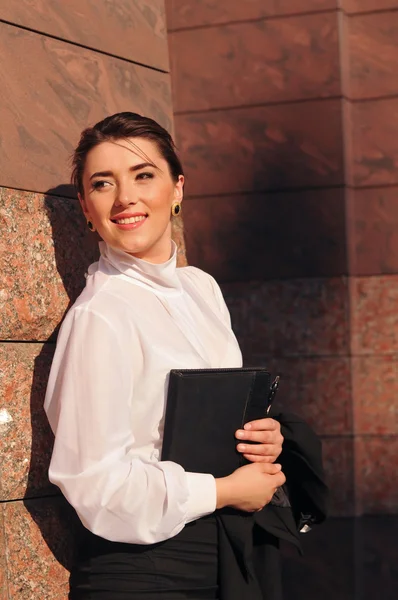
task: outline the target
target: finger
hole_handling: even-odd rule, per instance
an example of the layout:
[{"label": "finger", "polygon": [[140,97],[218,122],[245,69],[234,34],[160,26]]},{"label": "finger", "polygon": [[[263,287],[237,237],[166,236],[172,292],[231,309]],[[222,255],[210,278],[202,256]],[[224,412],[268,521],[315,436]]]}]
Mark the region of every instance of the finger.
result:
[{"label": "finger", "polygon": [[253,463],[264,463],[273,464],[274,460],[278,457],[266,456],[265,456],[250,454],[243,454],[244,458]]},{"label": "finger", "polygon": [[281,471],[275,475],[275,480],[278,481],[276,488],[283,486],[286,481],[286,478],[283,472]]},{"label": "finger", "polygon": [[280,423],[272,418],[265,418],[249,422],[244,425],[244,429],[247,430],[270,431],[275,430],[280,430]]},{"label": "finger", "polygon": [[259,431],[255,431],[237,430],[236,436],[239,440],[243,440],[262,443],[263,444],[282,444],[284,439],[280,433],[276,431],[265,431],[263,430]]},{"label": "finger", "polygon": [[272,444],[243,444],[239,443],[237,446],[237,450],[242,453],[248,453],[257,455],[268,456],[272,456],[279,455],[281,451],[280,445]]}]

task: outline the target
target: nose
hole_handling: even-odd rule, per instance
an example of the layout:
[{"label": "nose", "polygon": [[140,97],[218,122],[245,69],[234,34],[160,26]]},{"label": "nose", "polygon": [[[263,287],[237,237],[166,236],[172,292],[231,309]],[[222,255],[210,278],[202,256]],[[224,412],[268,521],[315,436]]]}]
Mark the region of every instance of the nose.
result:
[{"label": "nose", "polygon": [[116,206],[120,206],[125,207],[137,203],[138,199],[135,194],[133,185],[127,181],[123,181],[118,184],[116,192],[115,203]]}]

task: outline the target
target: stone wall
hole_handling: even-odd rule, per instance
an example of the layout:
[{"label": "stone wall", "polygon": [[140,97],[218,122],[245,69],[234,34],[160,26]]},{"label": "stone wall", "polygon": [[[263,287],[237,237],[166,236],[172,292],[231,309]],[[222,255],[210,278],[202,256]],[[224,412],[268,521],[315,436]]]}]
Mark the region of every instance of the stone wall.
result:
[{"label": "stone wall", "polygon": [[327,474],[332,492],[331,514],[337,517],[367,514],[393,514],[398,512],[398,493],[396,461],[398,450],[398,307],[398,138],[397,131],[398,0],[306,0],[263,2],[171,0],[167,2],[170,55],[176,135],[188,173],[184,209],[188,261],[210,271],[222,284],[247,364],[266,364],[284,375],[280,396],[281,403],[304,416],[323,438]]},{"label": "stone wall", "polygon": [[[0,314],[0,596],[0,600],[62,600],[67,598],[71,543],[75,518],[57,490],[48,483],[47,472],[52,440],[42,406],[57,328],[65,312],[83,286],[85,268],[96,258],[96,245],[90,237],[69,183],[69,158],[83,128],[112,113],[124,110],[138,111],[156,119],[168,129],[172,129],[172,117],[168,55],[163,0],[120,0],[116,3],[103,0],[38,1],[22,0],[15,2],[0,0],[0,221],[1,225]],[[177,226],[176,237],[182,242],[181,226]]]}]

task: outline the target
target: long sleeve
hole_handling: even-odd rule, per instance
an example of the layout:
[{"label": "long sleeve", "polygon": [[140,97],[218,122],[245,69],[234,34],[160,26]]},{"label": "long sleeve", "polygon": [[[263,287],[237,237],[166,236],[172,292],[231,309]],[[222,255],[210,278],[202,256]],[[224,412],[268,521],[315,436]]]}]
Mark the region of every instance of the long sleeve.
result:
[{"label": "long sleeve", "polygon": [[146,456],[137,445],[135,433],[146,427],[145,422],[132,423],[132,406],[135,401],[133,367],[134,355],[133,348],[126,343],[126,328],[118,328],[105,317],[84,305],[74,307],[67,315],[60,332],[49,380],[45,403],[45,409],[55,436],[55,442],[49,472],[50,480],[57,485],[77,512],[84,525],[95,534],[113,541],[147,544],[158,542],[176,535],[186,523],[214,511],[216,503],[215,481],[211,475],[187,473],[176,463],[158,461]]}]

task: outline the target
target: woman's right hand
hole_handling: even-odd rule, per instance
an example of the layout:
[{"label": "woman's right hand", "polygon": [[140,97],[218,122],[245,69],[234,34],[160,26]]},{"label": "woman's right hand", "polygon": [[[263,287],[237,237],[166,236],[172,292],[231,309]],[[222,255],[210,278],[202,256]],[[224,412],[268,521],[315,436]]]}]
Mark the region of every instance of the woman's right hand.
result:
[{"label": "woman's right hand", "polygon": [[271,501],[273,495],[276,489],[284,484],[286,479],[282,471],[280,464],[262,463],[252,463],[239,468],[229,476],[216,479],[217,499],[217,509],[228,506],[248,512],[254,512],[260,510]]}]

